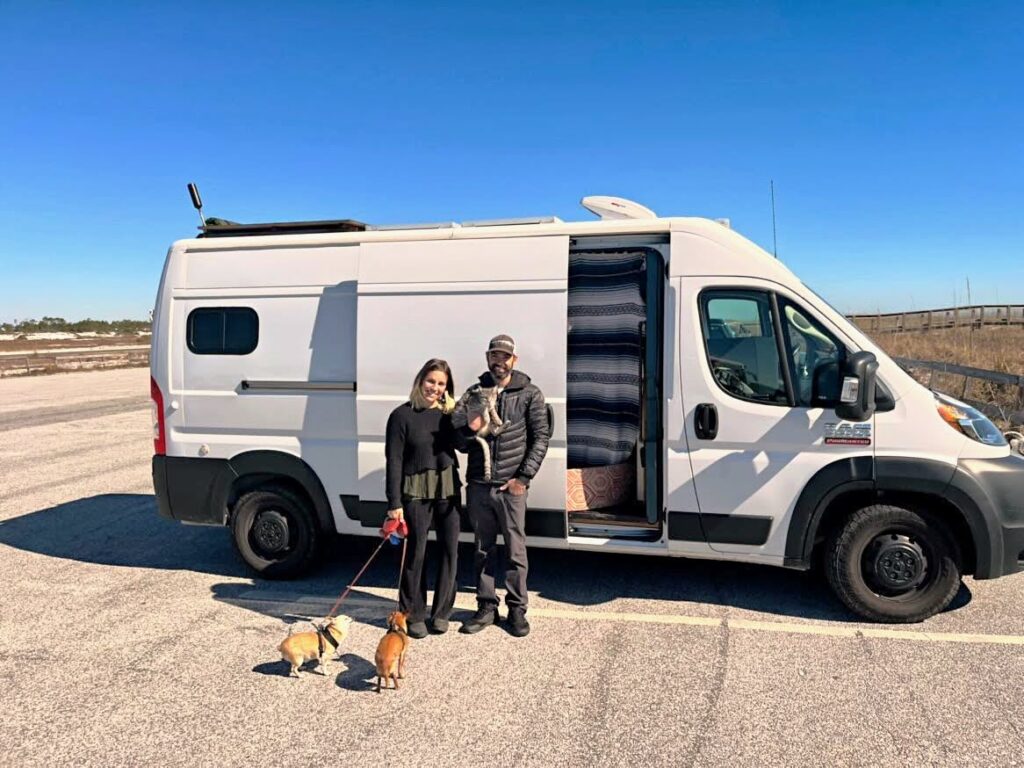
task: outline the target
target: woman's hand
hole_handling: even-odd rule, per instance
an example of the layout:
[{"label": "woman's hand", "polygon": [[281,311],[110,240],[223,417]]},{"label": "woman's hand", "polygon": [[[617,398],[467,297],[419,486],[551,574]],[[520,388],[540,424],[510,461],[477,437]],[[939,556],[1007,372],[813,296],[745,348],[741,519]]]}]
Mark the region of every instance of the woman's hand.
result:
[{"label": "woman's hand", "polygon": [[385,525],[380,529],[379,533],[381,537],[386,539],[390,534],[385,529],[388,520],[402,520],[404,516],[403,508],[399,507],[400,508],[389,509],[386,514]]},{"label": "woman's hand", "polygon": [[484,421],[482,414],[469,413],[468,428],[474,432],[478,432],[483,426]]}]

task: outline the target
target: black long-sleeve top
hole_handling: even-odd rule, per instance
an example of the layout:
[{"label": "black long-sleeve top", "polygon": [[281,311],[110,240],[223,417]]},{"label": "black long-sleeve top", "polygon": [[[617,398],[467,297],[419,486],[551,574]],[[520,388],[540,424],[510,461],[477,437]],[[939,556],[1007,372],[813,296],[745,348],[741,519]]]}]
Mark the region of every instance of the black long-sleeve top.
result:
[{"label": "black long-sleeve top", "polygon": [[404,478],[430,470],[440,472],[446,468],[459,466],[454,449],[454,433],[450,417],[437,408],[421,410],[414,409],[407,401],[392,412],[387,422],[385,447],[386,461],[386,493],[389,509],[402,507],[403,485]]}]

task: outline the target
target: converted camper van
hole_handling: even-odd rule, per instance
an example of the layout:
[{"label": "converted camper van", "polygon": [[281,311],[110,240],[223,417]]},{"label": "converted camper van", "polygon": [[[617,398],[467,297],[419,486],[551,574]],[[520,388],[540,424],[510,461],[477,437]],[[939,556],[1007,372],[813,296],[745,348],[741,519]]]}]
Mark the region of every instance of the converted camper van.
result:
[{"label": "converted camper van", "polygon": [[160,515],[186,523],[229,526],[241,558],[265,577],[295,577],[311,567],[324,540],[336,534],[376,536],[385,513],[384,434],[388,413],[407,398],[412,377],[428,357],[446,358],[461,392],[484,370],[485,344],[497,332],[515,337],[522,368],[545,393],[553,430],[549,452],[530,489],[527,528],[529,546],[738,561],[803,569],[819,564],[841,602],[864,619],[893,622],[917,622],[947,607],[966,573],[987,580],[1024,569],[1024,457],[1012,454],[1003,436],[982,413],[923,387],[780,262],[719,220],[658,217],[642,206],[616,198],[585,198],[583,204],[600,218],[576,223],[547,218],[373,226],[350,220],[247,225],[205,220],[198,237],[177,241],[169,248],[155,304],[151,363],[154,443],[153,476]]}]

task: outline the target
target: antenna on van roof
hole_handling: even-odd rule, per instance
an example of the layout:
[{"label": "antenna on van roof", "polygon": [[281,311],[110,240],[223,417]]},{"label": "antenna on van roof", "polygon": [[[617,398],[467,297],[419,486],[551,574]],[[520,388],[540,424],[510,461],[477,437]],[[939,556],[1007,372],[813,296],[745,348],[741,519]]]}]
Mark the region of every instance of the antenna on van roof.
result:
[{"label": "antenna on van roof", "polygon": [[202,213],[202,202],[197,185],[190,182],[187,186],[193,205],[199,214],[201,222],[201,226],[204,230],[206,227],[206,220]]}]

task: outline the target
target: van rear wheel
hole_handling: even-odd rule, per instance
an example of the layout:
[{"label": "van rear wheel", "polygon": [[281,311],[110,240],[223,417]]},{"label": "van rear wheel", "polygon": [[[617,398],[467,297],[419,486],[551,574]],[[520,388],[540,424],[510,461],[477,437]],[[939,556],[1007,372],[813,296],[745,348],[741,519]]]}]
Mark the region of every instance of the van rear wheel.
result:
[{"label": "van rear wheel", "polygon": [[315,560],[320,541],[319,532],[313,511],[303,499],[284,488],[274,487],[252,491],[241,497],[236,503],[231,523],[234,544],[242,559],[260,575],[267,578],[282,579],[300,576],[309,570]]},{"label": "van rear wheel", "polygon": [[855,512],[835,534],[829,543],[826,559],[826,576],[833,591],[852,612],[872,621],[895,623],[912,623],[922,621],[945,609],[953,599],[960,587],[960,557],[956,542],[942,523],[912,510],[890,505],[873,505]]}]

